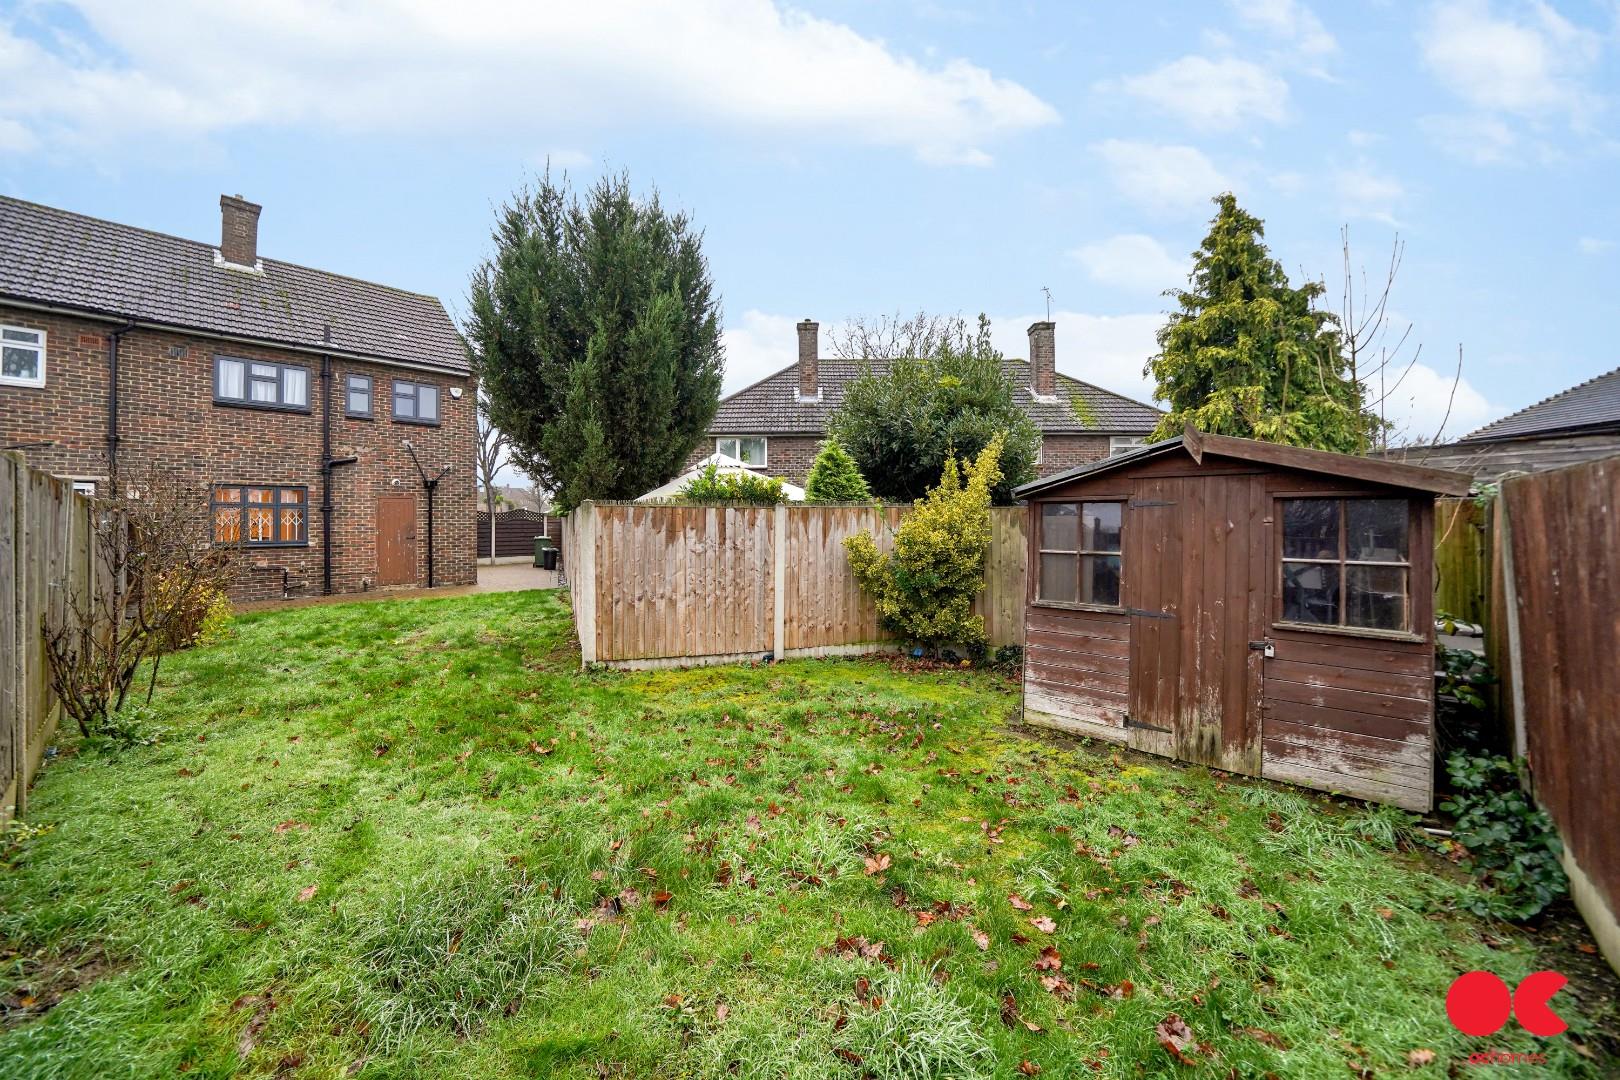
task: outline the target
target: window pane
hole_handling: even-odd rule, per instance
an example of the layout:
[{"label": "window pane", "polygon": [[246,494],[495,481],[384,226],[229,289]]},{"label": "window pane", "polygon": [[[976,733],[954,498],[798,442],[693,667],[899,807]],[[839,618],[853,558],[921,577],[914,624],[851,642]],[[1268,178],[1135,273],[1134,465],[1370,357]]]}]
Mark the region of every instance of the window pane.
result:
[{"label": "window pane", "polygon": [[7,345],[0,349],[0,375],[10,378],[29,379],[39,379],[40,351],[35,347],[20,348]]},{"label": "window pane", "polygon": [[1358,627],[1403,631],[1409,629],[1407,594],[1408,569],[1401,567],[1365,566],[1347,566],[1346,571],[1346,625]]},{"label": "window pane", "polygon": [[277,381],[252,378],[249,381],[251,401],[274,404],[278,402],[278,386]]},{"label": "window pane", "polygon": [[302,538],[303,512],[302,508],[292,508],[283,508],[280,512],[281,525],[279,538],[280,542],[297,542]]},{"label": "window pane", "polygon": [[41,341],[41,332],[22,328],[7,327],[0,331],[0,339],[7,341],[23,342],[38,345]]},{"label": "window pane", "polygon": [[247,490],[247,501],[251,503],[270,503],[274,502],[274,489],[266,488],[251,488]]},{"label": "window pane", "polygon": [[249,543],[270,542],[274,541],[274,512],[271,508],[249,507],[247,514],[248,535],[247,539]]},{"label": "window pane", "polygon": [[275,365],[264,363],[254,363],[250,365],[252,377],[261,378],[273,379],[277,377],[277,369]]},{"label": "window pane", "polygon": [[1082,556],[1080,560],[1080,602],[1115,606],[1119,604],[1120,586],[1120,555],[1103,556]]},{"label": "window pane", "polygon": [[737,458],[737,440],[732,438],[716,439],[716,452],[729,457]]},{"label": "window pane", "polygon": [[351,388],[348,393],[347,412],[355,414],[369,415],[371,411],[370,396],[368,392]]},{"label": "window pane", "polygon": [[416,401],[415,397],[416,389],[413,384],[396,381],[393,385],[393,408],[395,417],[416,418]]},{"label": "window pane", "polygon": [[758,438],[744,438],[735,440],[737,452],[736,457],[746,465],[758,466],[763,464],[765,459],[765,440]]},{"label": "window pane", "polygon": [[240,541],[240,527],[241,513],[240,509],[224,508],[219,508],[215,510],[214,521],[214,542],[219,543],[236,543]]},{"label": "window pane", "polygon": [[1076,557],[1072,555],[1041,554],[1040,559],[1039,599],[1068,603],[1077,600],[1077,574]]},{"label": "window pane", "polygon": [[1351,499],[1345,503],[1346,521],[1347,559],[1354,560],[1393,562],[1406,562],[1408,558],[1408,532],[1409,506],[1406,500],[1388,499]]},{"label": "window pane", "polygon": [[1339,625],[1339,566],[1335,564],[1294,563],[1284,562],[1282,566],[1283,574],[1283,617],[1285,621]]},{"label": "window pane", "polygon": [[279,492],[279,501],[283,503],[302,503],[304,500],[304,491],[299,488],[282,488]]},{"label": "window pane", "polygon": [[1339,559],[1339,501],[1334,499],[1299,499],[1283,501],[1283,558],[1322,559]]},{"label": "window pane", "polygon": [[308,372],[301,368],[287,367],[282,369],[283,391],[282,400],[284,404],[302,407],[307,406],[307,394]]},{"label": "window pane", "polygon": [[1047,550],[1072,551],[1077,550],[1078,530],[1078,505],[1073,503],[1043,503],[1042,508],[1042,528],[1040,540],[1040,549]]},{"label": "window pane", "polygon": [[236,503],[241,501],[241,489],[234,487],[216,487],[214,495],[215,501]]},{"label": "window pane", "polygon": [[419,386],[417,390],[418,406],[418,419],[437,421],[438,417],[438,392],[437,387],[427,386]]},{"label": "window pane", "polygon": [[216,396],[222,399],[241,400],[245,398],[245,383],[246,365],[239,360],[220,359],[216,361]]},{"label": "window pane", "polygon": [[1086,550],[1120,552],[1122,505],[1117,502],[1082,503],[1082,547]]}]

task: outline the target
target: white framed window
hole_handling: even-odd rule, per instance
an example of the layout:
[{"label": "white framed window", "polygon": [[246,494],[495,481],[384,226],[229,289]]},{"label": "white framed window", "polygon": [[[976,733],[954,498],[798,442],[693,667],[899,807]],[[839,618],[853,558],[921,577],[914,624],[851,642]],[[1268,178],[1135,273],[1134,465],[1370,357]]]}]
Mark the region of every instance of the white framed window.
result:
[{"label": "white framed window", "polygon": [[95,480],[87,479],[70,479],[71,487],[74,492],[85,495],[92,498],[96,496],[97,485]]},{"label": "white framed window", "polygon": [[1143,436],[1111,436],[1109,442],[1109,456],[1115,456],[1128,452],[1147,444],[1147,439]]},{"label": "white framed window", "polygon": [[44,386],[46,373],[46,331],[10,325],[0,326],[0,384],[40,387]]},{"label": "white framed window", "polygon": [[751,467],[762,468],[767,464],[767,438],[762,436],[725,436],[716,438],[716,451],[740,461]]},{"label": "white framed window", "polygon": [[396,379],[392,383],[393,405],[393,417],[394,421],[430,425],[439,425],[439,390],[436,385]]},{"label": "white framed window", "polygon": [[219,355],[214,357],[214,399],[217,403],[271,409],[308,411],[309,370],[305,367],[288,364]]}]

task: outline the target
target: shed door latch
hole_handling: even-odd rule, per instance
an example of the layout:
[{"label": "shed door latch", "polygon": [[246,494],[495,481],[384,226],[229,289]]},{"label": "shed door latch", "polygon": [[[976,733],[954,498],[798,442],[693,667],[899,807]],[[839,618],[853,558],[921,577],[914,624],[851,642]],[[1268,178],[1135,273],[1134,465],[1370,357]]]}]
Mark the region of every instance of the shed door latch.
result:
[{"label": "shed door latch", "polygon": [[1135,720],[1127,714],[1123,720],[1123,726],[1129,729],[1141,730],[1173,734],[1173,729],[1166,727],[1150,724]]},{"label": "shed door latch", "polygon": [[1264,656],[1268,658],[1275,658],[1275,647],[1273,642],[1269,640],[1255,640],[1248,643],[1251,650],[1263,652]]}]

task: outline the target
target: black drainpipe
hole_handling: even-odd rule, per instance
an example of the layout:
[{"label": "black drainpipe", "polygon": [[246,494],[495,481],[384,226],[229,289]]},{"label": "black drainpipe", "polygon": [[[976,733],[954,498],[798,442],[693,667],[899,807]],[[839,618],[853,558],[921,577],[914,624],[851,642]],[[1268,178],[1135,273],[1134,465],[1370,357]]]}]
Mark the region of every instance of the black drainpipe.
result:
[{"label": "black drainpipe", "polygon": [[[332,474],[334,467],[356,463],[358,457],[352,456],[339,459],[332,458],[331,437],[331,416],[332,376],[330,355],[323,352],[321,369],[322,435],[321,473],[322,483],[322,551],[323,595],[332,595],[332,518],[335,509],[332,500]],[[330,326],[324,328],[323,342],[330,346]]]},{"label": "black drainpipe", "polygon": [[108,334],[107,357],[109,387],[108,392],[107,447],[109,496],[116,497],[118,489],[118,446],[120,439],[118,432],[119,397],[118,390],[119,348],[122,336],[136,327],[134,320],[127,320]]}]

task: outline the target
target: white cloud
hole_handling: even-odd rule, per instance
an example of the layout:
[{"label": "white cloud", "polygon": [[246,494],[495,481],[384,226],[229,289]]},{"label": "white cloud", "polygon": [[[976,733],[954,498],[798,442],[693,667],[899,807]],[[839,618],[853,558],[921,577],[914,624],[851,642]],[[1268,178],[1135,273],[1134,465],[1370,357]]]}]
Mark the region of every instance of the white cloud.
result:
[{"label": "white cloud", "polygon": [[[1503,414],[1505,410],[1494,406],[1464,377],[1457,381],[1453,395],[1454,370],[1442,373],[1422,363],[1415,363],[1409,368],[1387,372],[1390,384],[1399,383],[1386,396],[1382,405],[1383,416],[1394,425],[1390,443],[1450,441]],[[1369,400],[1378,412],[1379,391],[1375,382],[1369,385]]]},{"label": "white cloud", "polygon": [[1231,190],[1232,184],[1203,153],[1193,147],[1113,139],[1093,146],[1108,167],[1115,185],[1124,197],[1151,211],[1163,213],[1192,214],[1207,208],[1209,200],[1223,191]]},{"label": "white cloud", "polygon": [[1615,241],[1588,236],[1581,236],[1577,242],[1577,248],[1584,255],[1599,255],[1607,253],[1615,248]]},{"label": "white cloud", "polygon": [[[1156,313],[1103,315],[1061,310],[1054,312],[1056,367],[1063,373],[1142,402],[1152,403],[1152,383],[1141,372],[1148,359],[1159,350],[1154,336],[1166,317]],[[992,316],[992,337],[994,345],[1009,357],[1028,358],[1027,328],[1031,323],[1047,318],[1044,313]]]},{"label": "white cloud", "polygon": [[1511,127],[1499,118],[1486,114],[1432,115],[1419,119],[1419,127],[1447,154],[1478,165],[1495,164],[1516,160],[1514,153],[1518,140]]},{"label": "white cloud", "polygon": [[1149,103],[1159,110],[1199,129],[1229,130],[1254,119],[1277,123],[1287,119],[1288,83],[1253,62],[1232,58],[1214,60],[1193,54],[1168,63],[1151,72],[1099,84],[1104,91],[1116,88]]},{"label": "white cloud", "polygon": [[929,161],[983,163],[992,141],[1058,121],[1056,109],[1022,86],[963,59],[918,60],[839,23],[763,0],[628,0],[592,5],[515,5],[495,0],[375,0],[338,6],[303,0],[274,5],[223,5],[214,0],[70,0],[97,40],[116,46],[115,54],[91,41],[53,35],[48,47],[0,22],[0,69],[30,73],[0,84],[0,115],[56,147],[84,151],[113,136],[194,140],[240,127],[315,124],[342,131],[432,133],[476,130],[533,136],[593,132],[611,123],[692,122],[798,137],[810,136],[906,149]]},{"label": "white cloud", "polygon": [[744,312],[740,321],[725,328],[722,337],[726,358],[726,367],[722,395],[728,395],[796,362],[797,358],[797,318],[770,314],[752,309]]},{"label": "white cloud", "polygon": [[1395,215],[1398,206],[1406,200],[1407,192],[1399,180],[1378,171],[1366,162],[1361,162],[1351,168],[1339,171],[1335,177],[1335,185],[1340,198],[1341,212],[1350,217],[1368,218],[1392,225],[1399,225]]},{"label": "white cloud", "polygon": [[1424,62],[1443,85],[1476,108],[1526,115],[1562,113],[1579,125],[1597,106],[1596,98],[1585,86],[1583,77],[1601,53],[1601,35],[1570,23],[1544,2],[1526,7],[1524,20],[1495,15],[1486,0],[1449,0],[1436,6],[1418,36]]},{"label": "white cloud", "polygon": [[1083,266],[1092,281],[1128,290],[1157,293],[1167,289],[1184,285],[1190,268],[1190,260],[1171,256],[1159,242],[1144,234],[1122,234],[1074,249],[1069,254]]},{"label": "white cloud", "polygon": [[1269,34],[1300,54],[1316,58],[1337,52],[1338,46],[1333,34],[1329,33],[1314,12],[1295,0],[1230,0],[1230,6],[1241,23]]}]

